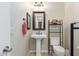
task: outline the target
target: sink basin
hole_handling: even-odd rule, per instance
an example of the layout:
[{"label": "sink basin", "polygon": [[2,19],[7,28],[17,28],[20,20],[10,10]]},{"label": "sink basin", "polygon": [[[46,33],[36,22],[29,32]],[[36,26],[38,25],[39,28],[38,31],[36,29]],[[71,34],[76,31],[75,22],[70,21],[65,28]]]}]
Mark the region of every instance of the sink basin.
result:
[{"label": "sink basin", "polygon": [[34,34],[30,37],[40,39],[38,38],[42,39],[47,37],[46,36],[45,34],[40,35]]}]

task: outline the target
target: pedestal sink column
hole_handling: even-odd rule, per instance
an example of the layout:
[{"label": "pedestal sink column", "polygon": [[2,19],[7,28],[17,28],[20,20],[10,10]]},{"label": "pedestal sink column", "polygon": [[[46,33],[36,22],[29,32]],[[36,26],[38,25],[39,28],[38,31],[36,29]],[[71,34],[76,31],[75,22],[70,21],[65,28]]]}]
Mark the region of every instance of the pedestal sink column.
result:
[{"label": "pedestal sink column", "polygon": [[42,34],[43,35],[39,35],[33,34],[31,37],[36,40],[36,56],[41,56],[41,40],[45,39],[47,36]]},{"label": "pedestal sink column", "polygon": [[36,56],[41,56],[41,39],[40,38],[36,40]]}]

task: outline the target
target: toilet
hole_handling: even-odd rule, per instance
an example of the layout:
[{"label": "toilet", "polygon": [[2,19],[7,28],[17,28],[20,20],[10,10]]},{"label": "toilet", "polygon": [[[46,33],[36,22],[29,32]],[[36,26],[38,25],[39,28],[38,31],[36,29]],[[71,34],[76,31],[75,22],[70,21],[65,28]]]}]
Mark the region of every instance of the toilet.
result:
[{"label": "toilet", "polygon": [[53,47],[54,53],[54,55],[59,56],[64,56],[65,54],[65,50],[61,45],[60,47],[60,42],[59,37],[51,37],[50,42],[50,43]]}]

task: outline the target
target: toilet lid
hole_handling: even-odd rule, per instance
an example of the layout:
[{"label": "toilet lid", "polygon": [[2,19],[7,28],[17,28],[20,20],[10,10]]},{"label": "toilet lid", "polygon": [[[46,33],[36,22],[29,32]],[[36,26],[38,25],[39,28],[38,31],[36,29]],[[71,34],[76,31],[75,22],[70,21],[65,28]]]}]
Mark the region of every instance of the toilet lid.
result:
[{"label": "toilet lid", "polygon": [[53,46],[54,50],[60,52],[65,52],[65,49],[63,47],[59,46]]}]

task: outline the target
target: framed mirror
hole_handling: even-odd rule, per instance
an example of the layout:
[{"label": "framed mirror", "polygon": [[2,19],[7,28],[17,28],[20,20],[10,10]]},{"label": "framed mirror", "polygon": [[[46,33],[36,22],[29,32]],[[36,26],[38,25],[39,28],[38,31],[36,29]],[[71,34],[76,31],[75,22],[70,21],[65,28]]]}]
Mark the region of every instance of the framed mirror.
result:
[{"label": "framed mirror", "polygon": [[34,11],[33,14],[33,30],[45,30],[45,12],[43,11]]}]

